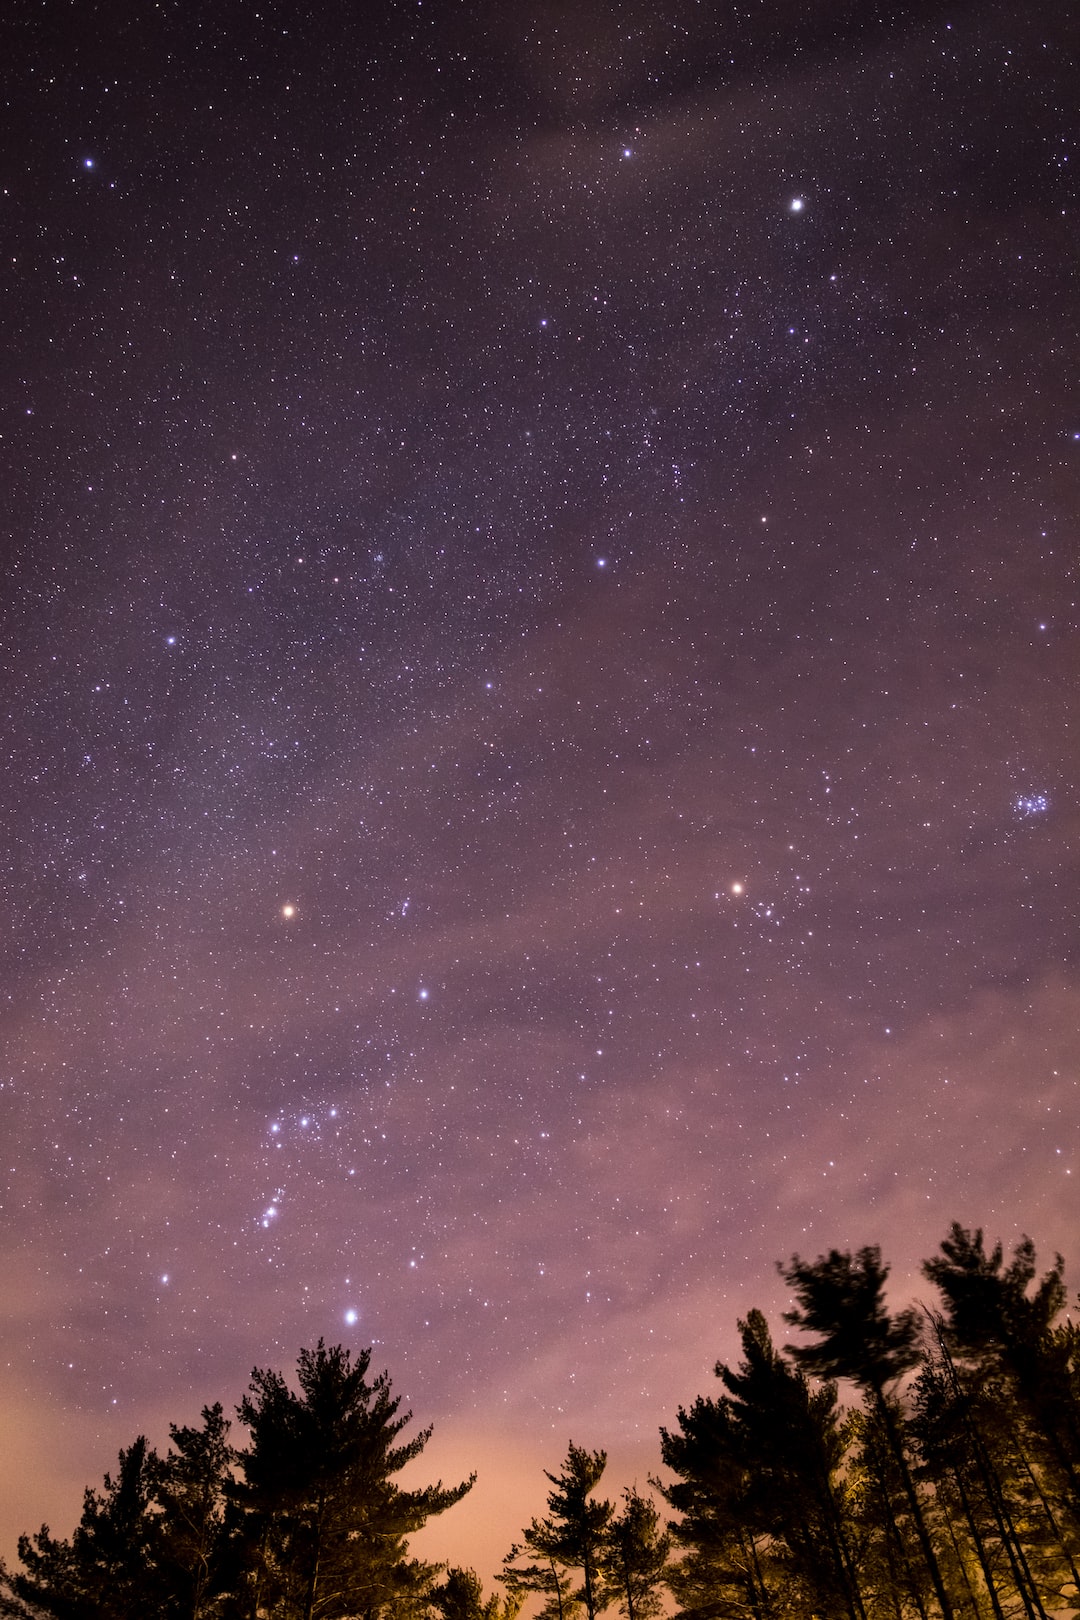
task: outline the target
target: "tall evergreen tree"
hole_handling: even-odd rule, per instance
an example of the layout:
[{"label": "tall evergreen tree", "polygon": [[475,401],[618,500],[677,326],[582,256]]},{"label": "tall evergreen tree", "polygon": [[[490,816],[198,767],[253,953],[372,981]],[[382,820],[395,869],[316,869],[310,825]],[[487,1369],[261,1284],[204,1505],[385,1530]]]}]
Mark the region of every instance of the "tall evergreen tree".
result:
[{"label": "tall evergreen tree", "polygon": [[1024,1570],[1020,1560],[1007,1498],[1008,1484],[1001,1471],[1001,1459],[988,1442],[986,1410],[982,1407],[989,1388],[963,1378],[945,1343],[941,1318],[929,1316],[935,1339],[912,1390],[912,1409],[908,1427],[925,1474],[933,1480],[937,1501],[954,1529],[968,1542],[977,1579],[994,1620],[1004,1620],[1005,1606],[1019,1601],[1029,1608]]},{"label": "tall evergreen tree", "polygon": [[472,1479],[446,1490],[439,1484],[415,1490],[401,1489],[393,1477],[424,1450],[430,1429],[399,1445],[397,1440],[412,1414],[398,1415],[400,1399],[391,1396],[387,1373],[367,1382],[371,1351],[361,1351],[355,1360],[343,1346],[326,1347],[321,1339],[315,1350],[302,1350],[297,1367],[298,1394],[279,1373],[256,1369],[237,1414],[250,1431],[250,1446],[238,1456],[243,1479],[236,1495],[246,1514],[241,1530],[248,1552],[246,1611],[253,1617],[268,1606],[279,1620],[330,1620],[361,1615],[367,1620],[408,1613],[426,1596],[434,1570],[406,1558],[406,1538],[469,1491]]},{"label": "tall evergreen tree", "polygon": [[954,1222],[937,1256],[923,1264],[925,1273],[939,1288],[946,1309],[933,1319],[941,1356],[962,1399],[981,1472],[992,1488],[991,1498],[1012,1572],[1031,1610],[1038,1615],[1041,1589],[1080,1590],[1080,1344],[1074,1324],[1057,1320],[1066,1300],[1062,1257],[1039,1279],[1033,1243],[1023,1237],[1007,1263],[1000,1243],[987,1250],[981,1230],[969,1231]]},{"label": "tall evergreen tree", "polygon": [[1066,1302],[1062,1257],[1039,1279],[1033,1243],[1024,1236],[1006,1264],[1000,1243],[987,1251],[981,1228],[972,1232],[954,1222],[937,1255],[924,1263],[924,1273],[938,1288],[944,1301],[944,1331],[953,1350],[970,1367],[980,1367],[984,1378],[996,1371],[1023,1412],[1030,1443],[1036,1447],[1045,1466],[1055,1473],[1060,1501],[1075,1530],[1080,1530],[1080,1345],[1074,1325],[1057,1323]]},{"label": "tall evergreen tree", "polygon": [[[860,1573],[872,1612],[900,1620],[915,1616],[920,1620],[930,1620],[934,1603],[934,1591],[911,1518],[910,1500],[892,1442],[875,1401],[866,1400],[857,1415],[856,1442],[849,1461],[847,1482],[856,1506],[856,1532],[861,1542]],[[899,1408],[893,1414],[899,1423]]]},{"label": "tall evergreen tree", "polygon": [[[605,1541],[614,1509],[611,1501],[594,1499],[592,1495],[602,1476],[607,1462],[605,1451],[590,1452],[571,1443],[560,1474],[544,1473],[554,1487],[547,1497],[548,1515],[540,1520],[534,1518],[505,1558],[502,1578],[511,1594],[522,1597],[534,1592],[545,1596],[544,1613],[567,1620],[577,1606],[584,1606],[586,1620],[593,1620],[610,1602],[603,1571]],[[580,1585],[575,1587],[566,1580],[569,1571],[580,1571]]]},{"label": "tall evergreen tree", "polygon": [[164,1590],[161,1578],[156,1517],[151,1510],[151,1493],[156,1458],[142,1435],[128,1449],[120,1451],[116,1478],[106,1473],[103,1490],[86,1489],[81,1520],[70,1541],[55,1539],[45,1525],[36,1535],[19,1537],[19,1554],[24,1570],[11,1578],[16,1595],[57,1620],[138,1620],[161,1611]]},{"label": "tall evergreen tree", "polygon": [[877,1246],[865,1246],[854,1255],[834,1250],[810,1263],[796,1255],[779,1270],[799,1302],[784,1318],[789,1324],[817,1336],[817,1343],[788,1347],[796,1362],[819,1377],[850,1380],[868,1395],[892,1453],[910,1514],[911,1522],[944,1620],[953,1620],[954,1611],[905,1450],[898,1410],[886,1393],[920,1362],[919,1314],[912,1307],[891,1316],[885,1307],[884,1290],[888,1272]]},{"label": "tall evergreen tree", "polygon": [[788,1364],[774,1347],[764,1316],[755,1309],[739,1325],[744,1358],[736,1369],[719,1362],[715,1370],[727,1392],[719,1402],[699,1401],[689,1412],[679,1411],[681,1435],[661,1431],[664,1462],[680,1476],[680,1484],[662,1488],[666,1499],[683,1515],[672,1527],[680,1544],[690,1549],[669,1582],[687,1609],[703,1614],[819,1613],[851,1620],[867,1620],[860,1584],[854,1520],[842,1471],[852,1423],[838,1410],[835,1384],[812,1389],[804,1374]]},{"label": "tall evergreen tree", "polygon": [[828,1382],[813,1390],[801,1370],[791,1367],[775,1348],[763,1314],[755,1309],[739,1325],[744,1360],[736,1370],[718,1362],[715,1372],[727,1389],[745,1453],[759,1482],[763,1509],[774,1537],[783,1542],[791,1575],[805,1588],[808,1600],[828,1612],[841,1611],[851,1620],[865,1620],[842,1474],[848,1429],[838,1409],[836,1384]]},{"label": "tall evergreen tree", "polygon": [[216,1567],[220,1559],[225,1505],[234,1454],[228,1440],[230,1426],[220,1403],[203,1409],[201,1428],[170,1426],[171,1448],[164,1459],[153,1458],[149,1471],[151,1494],[158,1511],[158,1555],[168,1596],[167,1613],[181,1620],[203,1620],[212,1613],[215,1589],[220,1583],[220,1572]]},{"label": "tall evergreen tree", "polygon": [[655,1504],[634,1487],[624,1489],[622,1510],[609,1521],[601,1563],[608,1585],[626,1620],[652,1620],[664,1610],[660,1590],[664,1582],[672,1541],[671,1534],[662,1528]]},{"label": "tall evergreen tree", "polygon": [[521,1606],[521,1601],[510,1594],[503,1597],[493,1593],[485,1599],[480,1579],[472,1569],[451,1566],[446,1572],[444,1579],[430,1592],[430,1605],[442,1620],[514,1620]]},{"label": "tall evergreen tree", "polygon": [[507,1586],[508,1598],[519,1607],[530,1597],[538,1597],[541,1601],[539,1613],[543,1620],[577,1620],[582,1607],[580,1597],[576,1594],[573,1573],[569,1567],[558,1560],[553,1553],[541,1553],[523,1544],[514,1544],[503,1561],[503,1571],[497,1578]]},{"label": "tall evergreen tree", "polygon": [[708,1620],[775,1620],[784,1577],[772,1556],[772,1538],[763,1520],[763,1499],[752,1460],[746,1453],[743,1433],[735,1420],[730,1399],[698,1398],[691,1407],[678,1409],[678,1431],[661,1430],[661,1456],[666,1467],[678,1477],[675,1483],[651,1481],[679,1517],[669,1524],[675,1543],[686,1551],[671,1568],[667,1583],[681,1605],[683,1615]]}]

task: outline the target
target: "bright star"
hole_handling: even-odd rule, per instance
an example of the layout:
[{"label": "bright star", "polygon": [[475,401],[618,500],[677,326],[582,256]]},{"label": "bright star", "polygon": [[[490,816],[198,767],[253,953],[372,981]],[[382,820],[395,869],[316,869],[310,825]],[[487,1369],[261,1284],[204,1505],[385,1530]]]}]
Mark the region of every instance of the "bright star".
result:
[{"label": "bright star", "polygon": [[805,202],[803,198],[799,197],[795,197],[790,202],[789,207],[791,212],[796,213],[803,211],[805,206]]},{"label": "bright star", "polygon": [[286,903],[281,908],[281,914],[284,919],[289,920],[295,917],[296,913],[296,908],[294,904],[290,903]]}]

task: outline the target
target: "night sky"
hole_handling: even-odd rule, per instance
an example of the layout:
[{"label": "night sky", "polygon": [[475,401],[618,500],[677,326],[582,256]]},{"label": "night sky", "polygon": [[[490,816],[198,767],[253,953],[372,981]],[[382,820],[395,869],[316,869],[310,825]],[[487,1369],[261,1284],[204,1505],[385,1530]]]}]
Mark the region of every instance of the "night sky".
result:
[{"label": "night sky", "polygon": [[905,1301],[952,1218],[1080,1262],[1080,796],[1080,573],[1075,21],[1067,4],[639,3],[24,2],[3,24],[0,756],[3,975],[0,981],[0,1542],[47,1519],[64,1535],[120,1446],[240,1397],[253,1365],[287,1368],[318,1338],[367,1346],[434,1435],[424,1474],[481,1481],[420,1549],[492,1572],[572,1440],[611,1451],[610,1493],[658,1468],[658,1426],[710,1385],[747,1308],[781,1309],[778,1257],[880,1241]]}]

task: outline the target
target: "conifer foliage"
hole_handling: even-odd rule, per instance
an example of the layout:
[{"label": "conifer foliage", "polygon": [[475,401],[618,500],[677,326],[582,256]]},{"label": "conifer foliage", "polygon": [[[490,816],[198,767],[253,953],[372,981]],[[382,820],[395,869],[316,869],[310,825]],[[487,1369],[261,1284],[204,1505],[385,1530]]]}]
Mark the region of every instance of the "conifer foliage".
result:
[{"label": "conifer foliage", "polygon": [[327,1350],[321,1340],[316,1350],[300,1352],[297,1394],[279,1373],[257,1369],[238,1411],[251,1436],[250,1446],[238,1456],[243,1481],[235,1489],[235,1500],[245,1511],[242,1528],[247,1554],[244,1561],[253,1617],[264,1609],[301,1620],[404,1612],[426,1595],[432,1570],[406,1558],[406,1541],[430,1516],[443,1512],[468,1492],[472,1479],[446,1491],[441,1484],[407,1492],[395,1483],[395,1476],[423,1450],[432,1431],[426,1429],[403,1444],[395,1443],[411,1416],[399,1416],[386,1373],[367,1383],[371,1351],[362,1351],[355,1361],[340,1345]]},{"label": "conifer foliage", "polygon": [[99,1488],[86,1490],[80,1522],[67,1541],[43,1529],[20,1540],[20,1568],[0,1575],[0,1615],[41,1620],[513,1620],[524,1602],[545,1620],[595,1620],[607,1610],[629,1620],[652,1620],[674,1608],[682,1620],[1048,1620],[1080,1613],[1080,1330],[1069,1318],[1061,1257],[1040,1276],[1033,1245],[1025,1237],[1010,1255],[956,1223],[923,1269],[937,1301],[896,1310],[887,1299],[888,1268],[874,1245],[781,1264],[793,1300],[785,1318],[800,1338],[778,1348],[760,1310],[739,1321],[740,1358],[716,1364],[714,1394],[694,1398],[659,1435],[663,1475],[613,1501],[600,1495],[608,1457],[573,1443],[548,1481],[547,1512],[526,1527],[502,1563],[506,1596],[486,1596],[472,1569],[438,1569],[409,1555],[409,1540],[429,1518],[458,1502],[473,1483],[405,1488],[398,1476],[423,1451],[431,1430],[412,1435],[385,1373],[371,1377],[370,1355],[320,1344],[301,1353],[294,1380],[257,1368],[236,1413],[247,1443],[237,1448],[221,1405],[206,1407],[198,1427],[173,1427],[164,1457],[138,1436]]},{"label": "conifer foliage", "polygon": [[571,1443],[560,1474],[544,1473],[553,1488],[547,1498],[548,1514],[542,1519],[533,1519],[504,1561],[503,1579],[512,1595],[521,1598],[533,1592],[544,1596],[543,1615],[568,1620],[584,1608],[586,1620],[592,1620],[608,1603],[602,1567],[606,1533],[614,1512],[612,1502],[591,1496],[605,1471],[607,1457],[604,1451],[590,1452]]},{"label": "conifer foliage", "polygon": [[544,1472],[553,1488],[547,1498],[548,1513],[543,1519],[534,1518],[505,1558],[502,1577],[512,1597],[520,1601],[532,1593],[542,1597],[541,1614],[555,1620],[570,1620],[577,1615],[592,1620],[614,1603],[628,1620],[650,1620],[662,1607],[658,1594],[665,1582],[670,1536],[661,1529],[656,1506],[633,1487],[624,1491],[621,1514],[610,1500],[593,1497],[608,1463],[605,1451],[591,1452],[571,1442],[560,1474]]},{"label": "conifer foliage", "polygon": [[[142,1436],[121,1455],[117,1478],[106,1475],[104,1492],[86,1491],[82,1519],[70,1541],[56,1540],[47,1527],[19,1543],[23,1570],[12,1577],[0,1613],[53,1616],[57,1620],[280,1620],[411,1620],[427,1613],[437,1568],[408,1557],[407,1538],[464,1496],[474,1481],[404,1490],[395,1476],[425,1448],[431,1429],[400,1441],[411,1415],[401,1413],[385,1372],[369,1382],[370,1350],[358,1354],[320,1343],[300,1353],[295,1391],[280,1373],[256,1369],[237,1413],[251,1435],[247,1448],[233,1451],[221,1406],[204,1409],[202,1429],[173,1429],[169,1454],[158,1459]],[[483,1620],[511,1620],[494,1612]]]},{"label": "conifer foliage", "polygon": [[[654,1482],[676,1514],[671,1526],[678,1552],[666,1581],[689,1620],[1041,1620],[1080,1611],[1080,1335],[1068,1319],[1061,1259],[1040,1279],[1033,1247],[1025,1237],[1007,1262],[1000,1247],[987,1250],[981,1232],[954,1225],[924,1272],[940,1293],[942,1308],[890,1310],[886,1300],[887,1267],[873,1245],[851,1253],[833,1250],[811,1262],[796,1256],[779,1268],[796,1301],[784,1319],[805,1337],[778,1353],[758,1311],[739,1324],[744,1357],[739,1367],[716,1366],[724,1393],[679,1410],[677,1428],[661,1431],[661,1457],[675,1480]],[[839,1384],[861,1398],[844,1411],[839,1404]]]}]

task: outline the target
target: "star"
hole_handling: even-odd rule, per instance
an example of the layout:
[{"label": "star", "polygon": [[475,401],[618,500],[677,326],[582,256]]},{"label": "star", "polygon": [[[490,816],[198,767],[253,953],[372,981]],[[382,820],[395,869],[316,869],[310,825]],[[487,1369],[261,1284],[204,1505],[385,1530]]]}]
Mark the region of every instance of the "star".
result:
[{"label": "star", "polygon": [[[252,1364],[283,1368],[301,1344],[372,1336],[438,1432],[449,1419],[484,1486],[512,1444],[539,1483],[550,1429],[613,1448],[606,1496],[657,1468],[657,1430],[734,1349],[735,1312],[702,1310],[707,1298],[776,1308],[775,1257],[882,1240],[899,1276],[914,1276],[955,1213],[1067,1249],[1070,1092],[1080,1065],[1074,916],[1076,564],[1061,505],[1080,431],[1061,335],[1065,196],[1052,145],[999,138],[1069,99],[1068,64],[1048,46],[1061,5],[968,8],[964,46],[941,57],[944,24],[924,6],[888,41],[865,6],[827,50],[828,19],[730,44],[653,6],[610,30],[584,7],[571,41],[560,6],[532,7],[529,41],[479,43],[468,7],[388,7],[377,44],[385,90],[353,108],[347,75],[313,75],[289,0],[250,40],[224,7],[210,77],[196,28],[172,31],[168,71],[86,80],[102,52],[85,6],[14,64],[21,175],[10,176],[14,396],[0,451],[18,565],[0,596],[6,816],[0,1088],[3,1275],[0,1353],[37,1468],[0,1471],[0,1557],[29,1524],[74,1525],[60,1436],[69,1432],[98,1476],[140,1430],[193,1422],[203,1400],[233,1407]],[[368,60],[365,7],[324,7],[332,60]],[[504,1545],[452,1547],[487,1580],[530,1509],[507,1493]],[[146,132],[168,126],[168,155],[131,165]],[[88,1441],[121,1376],[123,1419]]]}]

